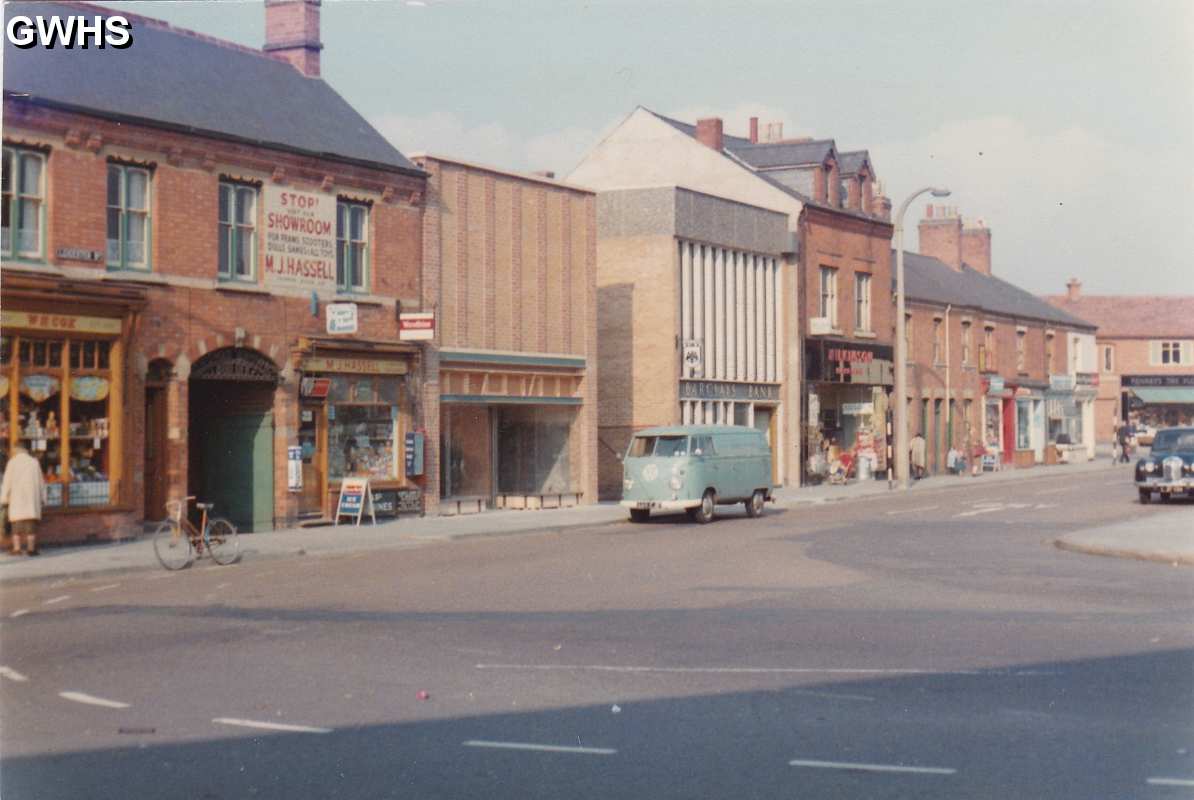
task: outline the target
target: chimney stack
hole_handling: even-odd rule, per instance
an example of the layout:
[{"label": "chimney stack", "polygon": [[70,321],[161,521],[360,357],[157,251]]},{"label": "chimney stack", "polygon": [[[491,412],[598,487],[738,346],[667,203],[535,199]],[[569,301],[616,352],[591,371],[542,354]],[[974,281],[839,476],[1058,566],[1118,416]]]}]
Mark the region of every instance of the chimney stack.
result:
[{"label": "chimney stack", "polygon": [[953,210],[943,206],[926,208],[926,216],[919,224],[919,250],[922,255],[932,257],[946,264],[956,271],[960,271],[962,262],[962,220]]},{"label": "chimney stack", "polygon": [[752,144],[758,144],[758,125],[759,121],[758,117],[750,117],[749,122],[749,139]]},{"label": "chimney stack", "polygon": [[991,231],[986,226],[983,220],[979,219],[974,226],[964,226],[962,233],[962,262],[973,269],[988,275],[992,275],[991,256]]},{"label": "chimney stack", "polygon": [[703,144],[719,152],[723,150],[723,123],[721,119],[715,117],[697,120],[696,138]]},{"label": "chimney stack", "polygon": [[321,0],[265,0],[266,23],[264,51],[276,58],[287,61],[307,77],[318,78],[320,74],[320,52],[323,46],[320,40],[320,10]]},{"label": "chimney stack", "polygon": [[1066,283],[1067,291],[1067,300],[1071,302],[1075,302],[1079,300],[1080,296],[1081,283],[1075,276]]}]

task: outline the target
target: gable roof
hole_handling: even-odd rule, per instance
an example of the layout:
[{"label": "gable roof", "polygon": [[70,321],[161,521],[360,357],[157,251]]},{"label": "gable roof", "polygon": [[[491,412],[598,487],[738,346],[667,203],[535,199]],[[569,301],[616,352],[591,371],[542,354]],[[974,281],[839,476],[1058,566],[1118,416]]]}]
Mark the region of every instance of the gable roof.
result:
[{"label": "gable roof", "polygon": [[[304,76],[294,66],[257,51],[172,27],[161,21],[126,14],[131,23],[133,44],[125,49],[4,48],[3,88],[6,96],[24,97],[32,103],[149,125],[417,174],[423,174],[322,79]],[[15,15],[63,14],[62,3],[10,2],[4,4],[5,20]],[[71,5],[87,14],[106,13],[110,10],[79,3]]]},{"label": "gable roof", "polygon": [[1107,338],[1160,337],[1194,338],[1194,296],[1167,296],[1083,295],[1072,301],[1065,295],[1048,295],[1041,299],[1057,308],[1091,321],[1098,326],[1098,336]]},{"label": "gable roof", "polygon": [[[1030,318],[1079,328],[1094,329],[1095,325],[1054,306],[1013,284],[965,265],[959,272],[935,258],[905,251],[904,257],[906,293],[909,299],[933,304],[972,307],[986,312],[1015,317]],[[893,291],[896,282],[893,275]]]},{"label": "gable roof", "polygon": [[798,141],[751,144],[726,141],[724,146],[755,169],[765,169],[777,167],[794,166],[821,165],[830,155],[836,154],[835,140]]},{"label": "gable roof", "polygon": [[871,168],[872,173],[874,171],[870,164],[869,153],[866,149],[861,151],[839,152],[838,155],[839,175],[845,176],[857,174],[861,169],[865,165]]}]

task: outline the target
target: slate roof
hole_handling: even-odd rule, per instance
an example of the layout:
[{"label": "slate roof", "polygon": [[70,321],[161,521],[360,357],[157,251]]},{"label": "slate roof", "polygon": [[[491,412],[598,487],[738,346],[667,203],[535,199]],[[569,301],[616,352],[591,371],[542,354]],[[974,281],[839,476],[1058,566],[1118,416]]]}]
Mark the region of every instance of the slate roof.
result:
[{"label": "slate roof", "polygon": [[1168,296],[1082,295],[1075,301],[1069,300],[1067,295],[1052,295],[1041,298],[1055,307],[1088,320],[1097,325],[1100,338],[1153,338],[1157,337],[1194,338],[1194,296]]},{"label": "slate roof", "polygon": [[[270,57],[260,52],[172,27],[166,23],[126,14],[132,25],[133,45],[125,49],[4,48],[4,94],[28,95],[34,103],[187,132],[215,136],[312,155],[423,174],[323,80],[304,76],[288,63]],[[5,2],[4,16],[72,13],[59,3]],[[109,11],[84,4],[71,5],[88,16]]]},{"label": "slate roof", "polygon": [[869,152],[865,150],[860,151],[842,152],[838,152],[838,160],[839,174],[845,176],[857,174],[863,165],[869,163]]},{"label": "slate roof", "polygon": [[827,156],[836,151],[833,139],[796,142],[762,143],[756,144],[725,141],[725,147],[747,163],[758,169],[763,169],[786,166],[818,165],[824,162]]},{"label": "slate roof", "polygon": [[[1052,305],[1025,290],[997,277],[980,272],[964,265],[960,272],[937,259],[905,251],[904,259],[906,291],[909,299],[936,304],[976,308],[986,312],[1016,317],[1027,318],[1082,328],[1093,329],[1096,325]],[[895,250],[892,254],[893,273],[895,268]],[[893,292],[896,279],[893,275]]]}]

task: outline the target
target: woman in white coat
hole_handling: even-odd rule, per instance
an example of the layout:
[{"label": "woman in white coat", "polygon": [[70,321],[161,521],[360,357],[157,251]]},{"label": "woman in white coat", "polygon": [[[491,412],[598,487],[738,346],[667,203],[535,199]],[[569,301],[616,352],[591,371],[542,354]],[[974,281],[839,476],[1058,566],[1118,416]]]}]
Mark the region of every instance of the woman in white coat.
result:
[{"label": "woman in white coat", "polygon": [[13,554],[20,554],[23,539],[28,555],[37,555],[39,551],[37,545],[37,526],[40,521],[45,494],[45,486],[40,463],[23,447],[18,445],[5,469],[0,490],[0,505],[7,506],[7,516],[13,527]]}]

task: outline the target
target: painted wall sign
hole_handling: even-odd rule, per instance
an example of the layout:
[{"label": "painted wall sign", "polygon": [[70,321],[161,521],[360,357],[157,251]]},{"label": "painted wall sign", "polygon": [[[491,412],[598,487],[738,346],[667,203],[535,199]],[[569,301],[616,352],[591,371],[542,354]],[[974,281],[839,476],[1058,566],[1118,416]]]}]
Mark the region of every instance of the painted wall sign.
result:
[{"label": "painted wall sign", "polygon": [[268,184],[263,187],[265,231],[264,276],[268,285],[332,291],[336,289],[336,197],[332,194],[299,191],[286,187]]},{"label": "painted wall sign", "polygon": [[703,341],[699,339],[684,339],[682,360],[685,377],[694,378],[699,378],[703,376],[704,359],[703,352]]},{"label": "painted wall sign", "polygon": [[846,340],[826,339],[807,340],[805,347],[806,379],[816,382],[887,385],[894,384],[893,350],[891,346]]},{"label": "painted wall sign", "polygon": [[121,333],[122,325],[121,320],[117,318],[83,316],[36,312],[23,312],[4,309],[0,313],[0,324],[5,328],[26,328],[36,330],[87,333],[116,335]]},{"label": "painted wall sign", "polygon": [[60,247],[55,252],[56,258],[63,260],[71,260],[91,262],[99,262],[104,260],[105,255],[104,251],[70,247]]},{"label": "painted wall sign", "polygon": [[410,312],[400,314],[399,321],[399,339],[404,341],[419,340],[434,340],[435,328],[435,317],[434,312]]},{"label": "painted wall sign", "polygon": [[328,334],[352,334],[358,332],[358,306],[354,303],[331,303],[326,305],[326,330]]},{"label": "painted wall sign", "polygon": [[1177,375],[1125,375],[1121,377],[1121,387],[1132,387],[1187,387],[1194,386],[1194,374],[1179,374]]},{"label": "painted wall sign", "polygon": [[775,384],[764,384],[711,381],[680,381],[680,400],[727,400],[750,401],[779,401],[779,386]]},{"label": "painted wall sign", "polygon": [[309,357],[303,359],[300,366],[303,371],[318,372],[400,375],[408,373],[408,363],[403,360],[383,360],[343,357]]}]

